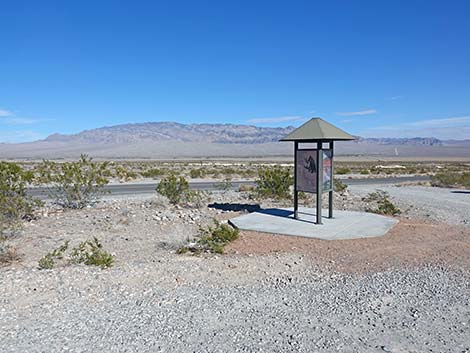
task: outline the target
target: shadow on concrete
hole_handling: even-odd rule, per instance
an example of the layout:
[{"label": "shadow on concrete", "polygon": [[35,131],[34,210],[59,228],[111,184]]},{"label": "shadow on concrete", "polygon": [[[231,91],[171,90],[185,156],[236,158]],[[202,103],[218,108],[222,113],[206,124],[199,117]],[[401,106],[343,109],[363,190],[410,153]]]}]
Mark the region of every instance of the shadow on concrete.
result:
[{"label": "shadow on concrete", "polygon": [[[295,213],[293,211],[281,209],[272,208],[270,209],[261,209],[257,211],[256,212],[268,215],[276,216],[277,217],[290,218],[294,218],[293,214]],[[313,216],[317,215],[315,213],[311,213],[301,212],[299,209],[298,214],[299,218],[296,220],[298,221],[307,223],[316,224],[316,221],[306,220],[308,219],[302,219],[302,215],[315,217]],[[323,215],[322,214],[322,219],[324,218],[328,218],[327,216]]]},{"label": "shadow on concrete", "polygon": [[246,212],[250,213],[254,212],[258,212],[262,209],[261,208],[259,204],[248,204],[228,203],[213,203],[208,205],[209,208],[212,208],[225,211]]},{"label": "shadow on concrete", "polygon": [[466,194],[470,194],[470,190],[466,191],[460,190],[454,190],[456,191],[451,191],[451,193]]}]

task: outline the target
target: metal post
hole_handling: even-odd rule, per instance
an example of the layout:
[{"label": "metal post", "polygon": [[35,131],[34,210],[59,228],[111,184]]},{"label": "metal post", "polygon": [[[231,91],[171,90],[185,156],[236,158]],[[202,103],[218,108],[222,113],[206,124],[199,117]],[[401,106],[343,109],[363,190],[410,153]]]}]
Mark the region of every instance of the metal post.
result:
[{"label": "metal post", "polygon": [[316,224],[322,224],[322,200],[323,166],[323,159],[322,142],[317,142],[317,169],[316,182],[317,186],[316,203]]},{"label": "metal post", "polygon": [[294,140],[294,218],[298,220],[298,200],[297,181],[297,160],[298,142]]},{"label": "metal post", "polygon": [[328,218],[333,218],[333,193],[334,185],[333,174],[334,176],[333,169],[333,159],[334,145],[334,141],[330,141],[329,143],[329,147],[331,151],[331,167],[332,171],[331,176],[332,177],[331,184],[331,189],[329,192],[329,213]]}]

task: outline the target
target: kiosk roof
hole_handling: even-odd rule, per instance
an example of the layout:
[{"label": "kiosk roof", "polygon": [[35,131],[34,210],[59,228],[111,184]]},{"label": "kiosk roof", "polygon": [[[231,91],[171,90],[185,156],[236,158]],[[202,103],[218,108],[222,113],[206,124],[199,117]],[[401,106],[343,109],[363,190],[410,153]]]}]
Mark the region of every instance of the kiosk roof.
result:
[{"label": "kiosk roof", "polygon": [[293,131],[281,140],[279,141],[302,141],[331,140],[353,140],[356,138],[351,135],[329,123],[320,118],[312,118],[301,126]]}]

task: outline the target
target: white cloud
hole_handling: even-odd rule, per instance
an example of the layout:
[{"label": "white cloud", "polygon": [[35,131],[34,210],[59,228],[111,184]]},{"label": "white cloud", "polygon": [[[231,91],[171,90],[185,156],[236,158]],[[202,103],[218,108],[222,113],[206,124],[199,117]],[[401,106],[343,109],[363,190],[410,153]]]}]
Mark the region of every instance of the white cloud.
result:
[{"label": "white cloud", "polygon": [[29,130],[19,130],[17,131],[9,131],[8,133],[4,133],[0,134],[0,142],[7,143],[16,143],[36,141],[37,140],[44,139],[45,137],[44,135],[35,131]]},{"label": "white cloud", "polygon": [[0,109],[0,117],[8,117],[13,115],[13,113],[9,111],[4,109]]},{"label": "white cloud", "polygon": [[49,121],[45,119],[39,119],[19,118],[13,117],[11,118],[7,118],[3,120],[6,123],[10,125],[24,125],[35,124],[40,122]]},{"label": "white cloud", "polygon": [[404,98],[404,96],[398,95],[399,96],[394,96],[386,98],[386,100],[395,101],[395,100],[399,100]]},{"label": "white cloud", "polygon": [[35,124],[43,122],[53,121],[53,119],[38,119],[30,118],[18,117],[12,112],[5,109],[0,109],[0,122],[1,122],[8,125],[26,125]]},{"label": "white cloud", "polygon": [[307,119],[305,117],[297,116],[285,116],[283,117],[263,118],[255,118],[247,120],[247,122],[256,124],[257,123],[273,123],[290,122],[303,121]]},{"label": "white cloud", "polygon": [[378,112],[374,109],[367,109],[365,110],[349,112],[337,112],[336,114],[340,116],[363,116],[368,115],[375,114]]},{"label": "white cloud", "polygon": [[462,116],[460,117],[453,117],[437,119],[431,119],[421,120],[393,125],[380,126],[367,129],[363,131],[361,135],[367,137],[435,137],[441,139],[470,139],[470,116]]}]

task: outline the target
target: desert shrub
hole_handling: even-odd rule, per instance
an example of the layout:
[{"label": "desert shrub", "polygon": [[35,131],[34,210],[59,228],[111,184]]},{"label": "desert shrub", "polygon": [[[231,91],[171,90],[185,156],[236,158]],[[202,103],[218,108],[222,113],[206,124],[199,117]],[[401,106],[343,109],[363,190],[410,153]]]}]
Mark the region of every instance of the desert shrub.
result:
[{"label": "desert shrub", "polygon": [[103,268],[111,267],[114,262],[114,257],[108,252],[103,249],[102,245],[99,240],[95,237],[91,240],[87,240],[82,242],[76,247],[72,249],[70,256],[72,263],[82,263],[86,265],[92,265],[97,266]]},{"label": "desert shrub", "polygon": [[189,202],[193,200],[197,197],[197,193],[190,191],[189,184],[186,179],[182,176],[177,177],[176,175],[172,174],[161,180],[157,187],[156,191],[160,194],[168,198],[171,204],[179,204],[182,202]]},{"label": "desert shrub", "polygon": [[333,183],[333,187],[335,192],[342,193],[349,187],[339,179],[334,178]]},{"label": "desert shrub", "polygon": [[470,188],[470,173],[466,172],[462,173],[453,172],[449,172],[445,173],[439,173],[431,177],[431,185],[441,187],[457,187]]},{"label": "desert shrub", "polygon": [[119,165],[115,165],[113,173],[115,177],[116,177],[121,181],[129,181],[137,178],[138,176],[136,172],[134,172],[123,166],[118,164]]},{"label": "desert shrub", "polygon": [[362,175],[366,175],[370,174],[370,171],[368,169],[364,169],[360,171],[361,176]]},{"label": "desert shrub", "polygon": [[200,168],[196,168],[198,169],[191,169],[190,173],[190,177],[193,178],[201,178],[205,176],[205,172],[204,169]]},{"label": "desert shrub", "polygon": [[289,170],[276,166],[277,167],[259,169],[258,174],[258,178],[256,181],[256,194],[260,197],[264,197],[281,199],[285,199],[290,197],[290,187],[293,183],[293,179],[290,174]]},{"label": "desert shrub", "polygon": [[26,191],[27,184],[31,182],[33,178],[33,174],[25,171],[16,163],[4,162],[0,162],[0,238],[21,228],[22,221],[26,219],[32,219],[33,215],[34,209],[40,205],[39,201],[27,196]]},{"label": "desert shrub", "polygon": [[233,188],[233,184],[231,180],[231,178],[227,177],[222,181],[218,183],[215,184],[215,186],[216,188],[225,192]]},{"label": "desert shrub", "polygon": [[96,201],[99,196],[105,193],[104,186],[108,184],[111,173],[108,162],[103,162],[99,163],[95,162],[91,158],[86,155],[81,155],[79,161],[60,163],[45,160],[37,169],[39,176],[38,180],[49,187],[50,196],[54,199],[57,204],[67,208],[74,208],[78,209],[86,207]]},{"label": "desert shrub", "polygon": [[214,226],[200,227],[199,230],[199,235],[196,242],[194,244],[181,247],[177,251],[178,254],[188,253],[186,252],[198,253],[205,252],[222,254],[224,251],[224,246],[238,238],[239,234],[239,230],[230,226],[227,224],[222,224],[216,220],[214,220]]},{"label": "desert shrub", "polygon": [[40,269],[51,269],[55,266],[56,260],[62,260],[64,257],[65,251],[68,249],[69,241],[67,241],[62,245],[52,251],[48,253],[39,260],[38,264]]},{"label": "desert shrub", "polygon": [[253,185],[241,184],[240,184],[239,188],[239,192],[244,192],[253,191],[255,187]]},{"label": "desert shrub", "polygon": [[164,168],[153,168],[148,170],[140,172],[141,175],[146,178],[159,178],[169,173],[168,169]]},{"label": "desert shrub", "polygon": [[114,257],[108,252],[104,250],[100,241],[95,236],[93,239],[84,241],[80,243],[67,254],[67,251],[69,247],[69,241],[67,241],[62,245],[47,254],[40,259],[38,263],[40,269],[52,269],[56,264],[56,260],[63,260],[67,263],[83,264],[97,266],[103,268],[111,267],[114,262]]},{"label": "desert shrub", "polygon": [[18,256],[16,248],[8,243],[7,239],[1,236],[0,241],[0,264],[6,264],[11,262],[17,259],[20,256]]},{"label": "desert shrub", "polygon": [[384,215],[392,215],[392,216],[400,214],[401,210],[390,201],[390,196],[387,192],[380,190],[376,190],[378,191],[370,193],[362,200],[373,204],[373,206],[367,208],[365,211]]},{"label": "desert shrub", "polygon": [[349,174],[351,173],[351,169],[350,169],[346,167],[340,167],[335,169],[335,173],[339,175]]}]

